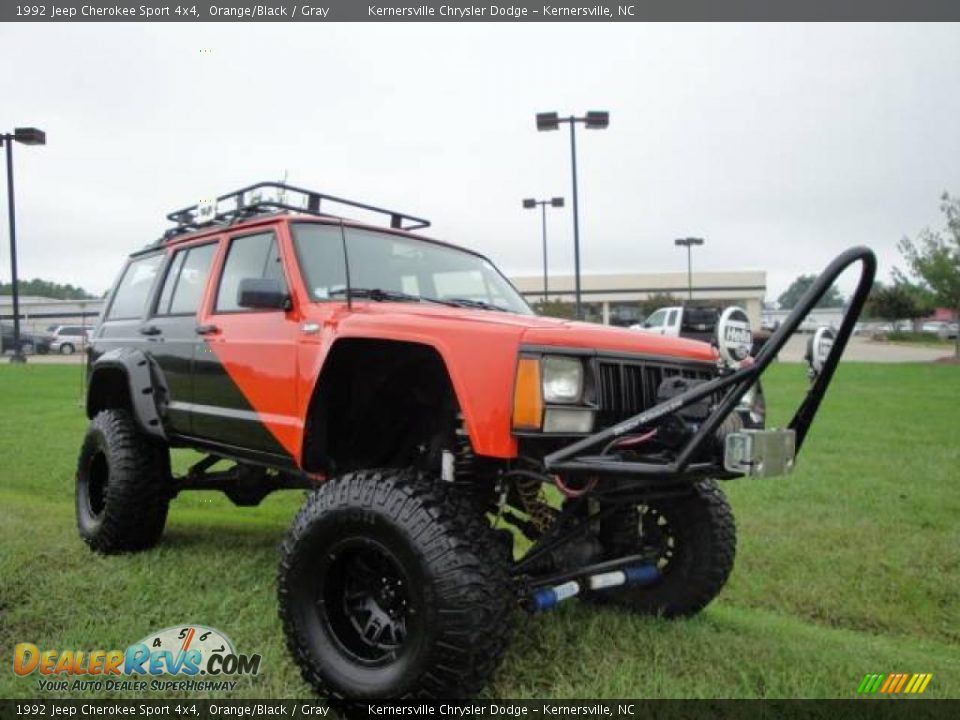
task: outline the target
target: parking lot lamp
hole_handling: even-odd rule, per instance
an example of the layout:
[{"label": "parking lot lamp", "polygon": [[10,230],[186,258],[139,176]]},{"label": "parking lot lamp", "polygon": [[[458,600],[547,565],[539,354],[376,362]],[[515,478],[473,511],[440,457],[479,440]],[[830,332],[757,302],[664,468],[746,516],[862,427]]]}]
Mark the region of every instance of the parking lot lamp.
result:
[{"label": "parking lot lamp", "polygon": [[528,209],[533,209],[540,205],[542,212],[542,237],[543,263],[544,303],[548,302],[548,261],[547,238],[546,209],[548,205],[552,207],[559,208],[564,207],[564,198],[560,197],[555,197],[548,200],[538,200],[531,198],[523,199],[523,208]]},{"label": "parking lot lamp", "polygon": [[675,245],[680,246],[684,246],[687,248],[688,260],[688,299],[692,302],[692,246],[705,244],[703,238],[689,237],[686,238],[679,238],[675,240]]},{"label": "parking lot lamp", "polygon": [[45,145],[45,132],[36,128],[16,128],[13,133],[0,134],[0,144],[6,144],[6,158],[8,207],[11,265],[11,283],[13,326],[13,354],[11,358],[11,363],[25,363],[26,359],[21,350],[19,311],[19,296],[16,255],[16,235],[14,187],[12,151],[14,141],[27,145]]},{"label": "parking lot lamp", "polygon": [[577,123],[583,123],[587,129],[606,129],[609,125],[609,111],[589,111],[582,117],[571,116],[561,118],[557,112],[538,113],[536,117],[537,131],[547,131],[559,129],[559,123],[568,123],[570,127],[570,135],[572,184],[574,239],[575,279],[575,317],[581,320],[581,285],[580,262],[578,193],[576,156],[576,141],[575,128]]}]

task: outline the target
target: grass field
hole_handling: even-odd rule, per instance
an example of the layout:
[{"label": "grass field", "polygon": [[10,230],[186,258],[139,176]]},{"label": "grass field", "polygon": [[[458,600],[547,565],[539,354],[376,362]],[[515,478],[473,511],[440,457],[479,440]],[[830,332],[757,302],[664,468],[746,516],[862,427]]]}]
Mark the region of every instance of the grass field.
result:
[{"label": "grass field", "polygon": [[[926,697],[960,697],[960,366],[848,364],[842,367],[802,455],[798,471],[788,479],[739,480],[725,485],[739,521],[738,557],[732,579],[720,598],[695,619],[676,623],[595,609],[573,600],[553,613],[520,622],[513,646],[488,693],[492,697],[603,698],[852,697],[864,673],[933,672]],[[78,367],[9,365],[0,363],[0,698],[37,696],[37,675],[18,679],[11,671],[13,645],[21,641],[58,649],[122,649],[156,629],[192,621],[219,628],[231,637],[240,652],[263,654],[260,676],[239,683],[232,697],[300,697],[309,693],[284,650],[273,592],[277,545],[301,499],[300,493],[275,494],[257,508],[236,508],[217,493],[186,494],[173,502],[164,542],[155,550],[137,555],[105,558],[92,555],[76,536],[73,515],[73,466],[86,421],[79,403]],[[783,422],[786,398],[799,396],[807,381],[800,365],[781,364],[771,369],[766,382],[774,419]]]}]

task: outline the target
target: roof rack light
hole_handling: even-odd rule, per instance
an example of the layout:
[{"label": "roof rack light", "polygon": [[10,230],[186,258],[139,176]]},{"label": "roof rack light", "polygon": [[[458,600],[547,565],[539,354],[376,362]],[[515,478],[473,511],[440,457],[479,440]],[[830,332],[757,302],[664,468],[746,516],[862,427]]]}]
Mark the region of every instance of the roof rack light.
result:
[{"label": "roof rack light", "polygon": [[166,217],[177,226],[168,231],[165,237],[192,231],[207,226],[217,224],[229,224],[260,213],[287,211],[323,217],[344,218],[339,213],[327,211],[326,205],[332,204],[388,216],[391,228],[409,231],[430,227],[430,221],[411,215],[277,182],[262,182],[213,198],[205,199],[194,205],[171,212]]}]

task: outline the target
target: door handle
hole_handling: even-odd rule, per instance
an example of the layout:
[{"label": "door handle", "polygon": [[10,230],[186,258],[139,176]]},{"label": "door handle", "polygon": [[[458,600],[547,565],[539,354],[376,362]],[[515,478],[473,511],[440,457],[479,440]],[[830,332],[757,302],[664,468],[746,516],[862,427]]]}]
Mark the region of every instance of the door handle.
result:
[{"label": "door handle", "polygon": [[197,325],[194,331],[200,335],[209,335],[218,333],[220,331],[219,327],[213,324]]},{"label": "door handle", "polygon": [[154,325],[144,325],[139,328],[140,334],[149,336],[153,336],[161,334],[161,329]]}]

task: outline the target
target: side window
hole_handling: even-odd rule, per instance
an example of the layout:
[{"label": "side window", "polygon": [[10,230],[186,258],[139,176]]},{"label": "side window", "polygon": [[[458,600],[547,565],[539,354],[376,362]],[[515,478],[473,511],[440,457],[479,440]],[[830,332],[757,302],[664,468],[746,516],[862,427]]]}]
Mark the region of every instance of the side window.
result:
[{"label": "side window", "polygon": [[217,246],[215,242],[178,250],[168,271],[156,310],[156,315],[186,315],[195,314],[200,304],[207,281],[213,257]]},{"label": "side window", "polygon": [[218,290],[215,311],[220,312],[230,312],[243,311],[238,302],[238,292],[241,281],[248,278],[277,278],[286,287],[285,279],[276,238],[272,232],[235,238],[231,241]]},{"label": "side window", "polygon": [[160,253],[134,260],[128,265],[120,280],[109,310],[106,316],[106,320],[128,319],[136,319],[142,316],[149,294],[164,256]]},{"label": "side window", "polygon": [[658,327],[662,325],[666,313],[662,310],[658,310],[648,317],[644,324],[648,327]]},{"label": "side window", "polygon": [[[293,228],[295,248],[302,274],[312,300],[317,301],[329,300],[336,290],[345,288],[346,282],[345,261],[340,228],[336,226],[311,223],[294,223]],[[404,292],[419,294],[421,289],[415,276],[411,276],[409,280],[404,279],[401,286]]]},{"label": "side window", "polygon": [[678,311],[676,310],[671,310],[669,314],[669,318],[666,324],[669,327],[673,327],[676,323]]}]

